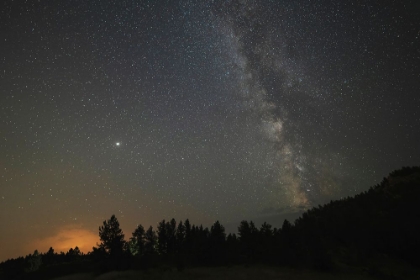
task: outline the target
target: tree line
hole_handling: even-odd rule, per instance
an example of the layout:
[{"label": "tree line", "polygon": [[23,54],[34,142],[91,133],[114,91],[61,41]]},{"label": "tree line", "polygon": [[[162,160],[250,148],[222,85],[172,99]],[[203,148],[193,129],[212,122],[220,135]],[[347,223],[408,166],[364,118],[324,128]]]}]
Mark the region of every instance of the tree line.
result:
[{"label": "tree line", "polygon": [[163,220],[158,223],[155,231],[151,225],[146,231],[141,224],[133,231],[129,240],[125,241],[125,236],[120,227],[116,216],[112,215],[110,219],[103,222],[103,225],[99,227],[99,235],[101,242],[90,254],[98,258],[119,259],[134,257],[146,261],[158,256],[160,260],[168,261],[175,260],[179,265],[188,264],[207,264],[214,265],[239,262],[249,262],[259,260],[269,261],[273,259],[275,251],[273,245],[277,239],[281,239],[283,234],[291,224],[286,219],[282,228],[278,229],[265,222],[258,229],[253,222],[242,221],[238,228],[238,235],[230,233],[226,234],[224,226],[217,220],[210,228],[191,224],[188,219],[178,222],[174,219],[167,221]]},{"label": "tree line", "polygon": [[55,253],[52,247],[47,253],[41,254],[36,251],[28,256],[10,260],[0,264],[1,271],[11,279],[23,274],[59,266],[61,271],[66,269],[64,264],[78,271],[96,269],[100,270],[113,269],[146,268],[165,263],[176,265],[180,270],[186,266],[264,263],[276,265],[301,266],[318,269],[331,269],[338,263],[345,263],[351,265],[363,265],[372,257],[384,255],[414,264],[420,261],[419,254],[420,244],[417,234],[420,223],[420,209],[417,205],[420,198],[420,167],[405,167],[392,173],[379,184],[353,197],[349,197],[312,208],[304,213],[293,224],[285,219],[281,228],[276,228],[265,222],[258,228],[252,221],[241,221],[236,234],[232,233],[227,234],[223,225],[218,220],[209,228],[192,224],[188,219],[178,222],[174,219],[160,221],[155,229],[151,226],[146,230],[142,225],[138,225],[127,240],[115,215],[103,222],[99,229],[100,243],[87,254],[82,254],[78,248],[71,249],[66,253]]}]

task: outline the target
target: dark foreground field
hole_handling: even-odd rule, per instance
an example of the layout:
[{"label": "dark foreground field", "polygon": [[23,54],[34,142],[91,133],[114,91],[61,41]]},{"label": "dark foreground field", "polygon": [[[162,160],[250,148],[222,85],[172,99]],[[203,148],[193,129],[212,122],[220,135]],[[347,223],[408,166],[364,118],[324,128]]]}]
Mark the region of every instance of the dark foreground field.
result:
[{"label": "dark foreground field", "polygon": [[115,271],[96,276],[89,274],[77,274],[56,278],[53,280],[89,280],[93,279],[98,280],[140,279],[151,280],[169,279],[173,280],[194,279],[201,279],[205,280],[210,279],[269,279],[298,279],[302,280],[325,279],[376,279],[365,275],[356,274],[350,275],[325,273],[308,271],[301,271],[283,268],[279,269],[261,266],[247,268],[239,266],[235,266],[233,267],[203,268],[195,268],[187,269],[181,272],[175,270],[167,269],[151,270],[146,272],[140,271],[123,271],[119,272]]},{"label": "dark foreground field", "polygon": [[118,280],[122,279],[129,280],[133,279],[140,280],[155,280],[166,279],[170,280],[199,279],[207,280],[214,279],[220,280],[227,279],[239,279],[266,280],[277,279],[292,280],[296,279],[303,280],[325,280],[342,279],[346,280],[355,279],[420,279],[420,276],[417,271],[404,268],[401,270],[394,267],[394,272],[387,271],[388,268],[384,267],[375,271],[355,270],[346,273],[342,272],[336,272],[332,273],[288,268],[279,268],[259,265],[248,267],[241,266],[221,267],[203,267],[186,269],[178,272],[175,268],[163,267],[146,271],[137,271],[133,270],[125,271],[115,271],[106,273],[99,275],[84,273],[69,275],[57,278],[53,280]]}]

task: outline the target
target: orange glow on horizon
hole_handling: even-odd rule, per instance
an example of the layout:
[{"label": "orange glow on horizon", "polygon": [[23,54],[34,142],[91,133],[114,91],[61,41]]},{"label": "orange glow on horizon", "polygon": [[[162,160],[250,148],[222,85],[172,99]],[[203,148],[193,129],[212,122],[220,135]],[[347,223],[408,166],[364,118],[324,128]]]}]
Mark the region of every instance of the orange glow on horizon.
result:
[{"label": "orange glow on horizon", "polygon": [[36,248],[39,252],[46,253],[51,246],[56,253],[64,252],[64,253],[68,252],[70,248],[74,249],[77,245],[81,252],[86,253],[92,251],[92,247],[97,245],[95,244],[99,242],[99,237],[97,233],[96,234],[88,230],[79,227],[73,226],[67,226],[58,230],[53,236],[49,236],[45,238],[35,240],[30,246],[29,252],[33,252]]}]

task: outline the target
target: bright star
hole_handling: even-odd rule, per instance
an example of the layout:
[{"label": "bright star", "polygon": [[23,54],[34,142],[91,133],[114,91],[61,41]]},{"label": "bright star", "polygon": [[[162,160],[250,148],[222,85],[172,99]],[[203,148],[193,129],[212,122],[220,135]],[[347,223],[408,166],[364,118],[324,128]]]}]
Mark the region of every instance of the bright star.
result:
[{"label": "bright star", "polygon": [[122,144],[120,142],[116,142],[116,146],[120,146]]}]

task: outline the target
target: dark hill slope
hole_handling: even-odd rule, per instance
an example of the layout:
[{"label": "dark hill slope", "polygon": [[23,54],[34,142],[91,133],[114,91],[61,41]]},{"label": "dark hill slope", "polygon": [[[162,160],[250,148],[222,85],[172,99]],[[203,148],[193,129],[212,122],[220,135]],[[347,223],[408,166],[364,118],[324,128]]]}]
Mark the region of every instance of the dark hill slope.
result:
[{"label": "dark hill slope", "polygon": [[294,256],[297,261],[307,260],[311,262],[317,262],[322,265],[327,263],[333,257],[341,257],[347,262],[359,263],[373,255],[385,255],[395,258],[403,259],[412,263],[418,263],[420,247],[419,237],[420,227],[420,167],[405,167],[400,170],[394,171],[378,185],[371,188],[367,191],[353,197],[331,202],[325,205],[309,210],[296,220],[294,225],[287,234],[291,240],[290,246],[293,246],[296,252]]}]

